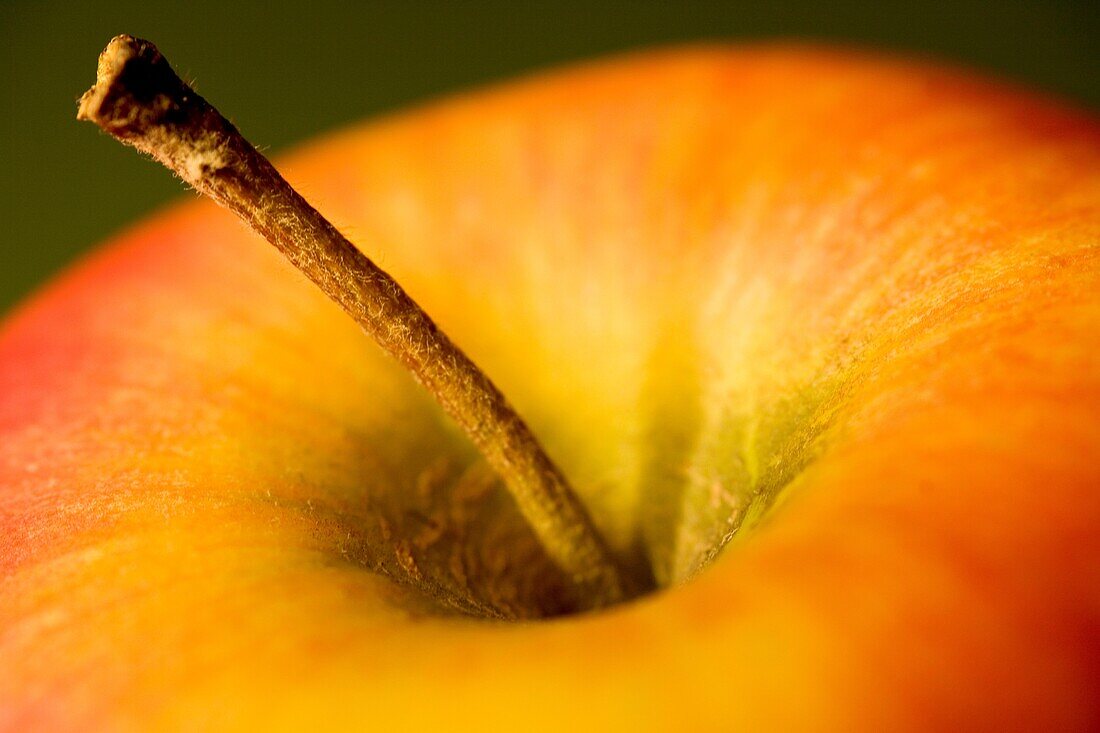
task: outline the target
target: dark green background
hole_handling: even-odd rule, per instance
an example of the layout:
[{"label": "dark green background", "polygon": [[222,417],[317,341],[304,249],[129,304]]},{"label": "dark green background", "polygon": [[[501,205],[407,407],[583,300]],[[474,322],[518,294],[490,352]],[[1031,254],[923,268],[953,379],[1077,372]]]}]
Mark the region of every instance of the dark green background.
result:
[{"label": "dark green background", "polygon": [[955,0],[923,3],[886,0],[777,0],[773,2],[522,2],[385,2],[341,3],[313,0],[290,9],[284,1],[229,3],[216,0],[159,4],[134,0],[98,0],[94,2],[0,2],[0,96],[4,105],[0,121],[0,312],[95,242],[167,200],[185,195],[171,175],[74,120],[75,99],[94,79],[95,57],[110,37],[122,31],[152,39],[204,95],[223,108],[256,143],[274,151],[348,121],[446,92],[553,64],[642,46],[699,39],[815,38],[924,52],[997,72],[1049,90],[1096,109],[1100,107],[1100,0]]}]

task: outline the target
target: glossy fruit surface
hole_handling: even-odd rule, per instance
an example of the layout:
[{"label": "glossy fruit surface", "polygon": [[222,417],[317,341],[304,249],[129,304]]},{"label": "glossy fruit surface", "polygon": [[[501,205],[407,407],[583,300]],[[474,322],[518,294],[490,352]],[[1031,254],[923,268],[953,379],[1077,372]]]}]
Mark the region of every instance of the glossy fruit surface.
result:
[{"label": "glossy fruit surface", "polygon": [[[667,51],[573,70],[458,99],[342,133],[283,161],[286,177],[406,287],[506,392],[571,478],[617,552],[664,585],[687,584],[603,614],[519,625],[468,620],[453,609],[529,616],[555,611],[555,573],[470,448],[413,383],[264,243],[214,206],[193,202],[134,228],[16,312],[0,334],[0,717],[5,728],[412,726],[533,729],[1041,729],[1095,726],[1100,685],[1100,351],[1100,127],[1092,119],[1016,90],[924,65],[818,48],[764,47]],[[448,610],[408,586],[430,588]]]}]

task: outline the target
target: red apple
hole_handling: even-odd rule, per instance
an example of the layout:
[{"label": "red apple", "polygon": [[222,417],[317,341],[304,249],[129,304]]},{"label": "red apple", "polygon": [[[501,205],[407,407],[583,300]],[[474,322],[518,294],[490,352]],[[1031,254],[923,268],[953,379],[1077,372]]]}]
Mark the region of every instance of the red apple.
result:
[{"label": "red apple", "polygon": [[771,46],[666,51],[545,76],[349,130],[283,160],[286,176],[410,291],[506,392],[574,483],[611,546],[640,577],[650,571],[665,591],[601,613],[524,624],[480,621],[476,614],[534,617],[560,611],[560,576],[474,451],[405,373],[371,344],[341,311],[225,212],[195,201],[134,227],[18,310],[0,331],[0,726],[3,730],[168,728],[241,729],[787,730],[1084,729],[1100,726],[1100,210],[1100,123],[1037,96],[947,69],[842,51]]}]

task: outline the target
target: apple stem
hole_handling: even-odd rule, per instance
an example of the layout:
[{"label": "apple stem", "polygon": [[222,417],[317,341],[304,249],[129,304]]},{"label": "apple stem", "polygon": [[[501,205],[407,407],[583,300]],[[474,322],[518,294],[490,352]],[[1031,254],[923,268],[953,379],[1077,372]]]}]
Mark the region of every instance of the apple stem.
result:
[{"label": "apple stem", "polygon": [[295,191],[268,161],[222,115],[180,79],[152,43],[121,34],[112,40],[99,58],[97,82],[81,99],[77,118],[90,120],[118,139],[157,159],[195,188],[238,215],[347,312],[387,352],[404,364],[466,433],[501,478],[551,558],[573,582],[577,605],[587,610],[622,601],[627,589],[613,556],[568,482],[500,391],[390,276],[380,269]]}]

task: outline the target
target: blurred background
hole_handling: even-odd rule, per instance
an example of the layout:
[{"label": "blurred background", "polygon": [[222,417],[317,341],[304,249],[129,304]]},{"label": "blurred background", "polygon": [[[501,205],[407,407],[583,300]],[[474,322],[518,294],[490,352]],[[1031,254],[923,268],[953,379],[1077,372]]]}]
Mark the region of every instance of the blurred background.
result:
[{"label": "blurred background", "polygon": [[801,38],[845,42],[926,54],[989,71],[1048,91],[1096,111],[1100,105],[1100,0],[958,0],[931,2],[888,0],[803,0],[682,2],[571,0],[398,0],[354,3],[313,0],[301,4],[215,0],[158,3],[142,0],[87,2],[0,0],[0,94],[5,112],[0,119],[0,313],[97,242],[169,200],[188,196],[179,182],[160,168],[75,120],[75,99],[94,81],[95,57],[113,35],[124,32],[152,39],[201,92],[233,118],[254,143],[272,152],[354,120],[442,94],[552,65],[646,46],[695,40]]}]

